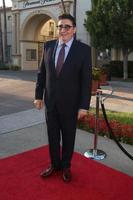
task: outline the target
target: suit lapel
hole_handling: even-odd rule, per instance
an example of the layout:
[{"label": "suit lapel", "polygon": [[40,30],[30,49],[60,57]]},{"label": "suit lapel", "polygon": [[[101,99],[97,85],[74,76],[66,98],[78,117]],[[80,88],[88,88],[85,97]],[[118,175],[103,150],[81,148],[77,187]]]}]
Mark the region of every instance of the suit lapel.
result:
[{"label": "suit lapel", "polygon": [[76,54],[76,41],[75,38],[71,46],[65,61],[63,65],[61,70],[60,75],[62,74],[64,69],[67,67],[69,67],[69,66],[72,61],[72,59],[76,59],[74,58]]},{"label": "suit lapel", "polygon": [[76,41],[75,38],[71,46],[65,61],[63,65],[63,66],[66,65],[68,64],[66,63],[70,63],[72,58],[74,57],[76,49]]},{"label": "suit lapel", "polygon": [[58,41],[54,41],[56,42],[53,44],[51,56],[51,66],[53,72],[54,70],[54,74],[56,72],[55,67],[55,55],[58,44]]},{"label": "suit lapel", "polygon": [[[69,66],[72,60],[75,56],[74,57],[76,50],[76,46],[77,40],[76,42],[75,38],[71,46],[67,56],[63,65],[59,76],[63,73],[63,70],[64,68]],[[52,52],[51,57],[52,55],[51,59],[52,63],[51,61],[52,72],[53,70],[56,74],[55,60],[55,57],[56,51],[58,44],[58,39],[53,45],[52,50]]]},{"label": "suit lapel", "polygon": [[56,50],[58,45],[58,41],[56,41],[54,47],[53,48],[52,59],[54,62],[55,64],[55,58]]}]

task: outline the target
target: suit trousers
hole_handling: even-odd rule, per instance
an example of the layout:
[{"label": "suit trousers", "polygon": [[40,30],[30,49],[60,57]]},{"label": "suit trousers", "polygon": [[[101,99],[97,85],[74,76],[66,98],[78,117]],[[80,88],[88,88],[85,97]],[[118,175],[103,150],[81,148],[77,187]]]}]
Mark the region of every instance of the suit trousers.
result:
[{"label": "suit trousers", "polygon": [[[49,112],[46,109],[46,114],[45,112],[46,117],[47,129],[49,146],[49,150],[51,161],[52,166],[56,168],[67,168],[71,167],[71,161],[74,149],[75,138],[76,132],[77,118],[77,114],[76,112],[72,114],[59,113],[59,112],[56,106],[55,106],[53,110]],[[61,142],[62,140],[62,149],[60,148]]]}]

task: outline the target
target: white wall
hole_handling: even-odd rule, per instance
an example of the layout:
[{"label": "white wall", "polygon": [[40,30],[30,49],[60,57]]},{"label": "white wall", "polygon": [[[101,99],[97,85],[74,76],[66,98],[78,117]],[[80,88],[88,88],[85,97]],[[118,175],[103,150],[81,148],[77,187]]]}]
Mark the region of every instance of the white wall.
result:
[{"label": "white wall", "polygon": [[[21,57],[21,62],[22,70],[33,70],[37,69],[38,65],[38,44],[36,43],[25,42],[21,42],[21,46],[20,44],[21,50],[21,55],[24,57]],[[36,61],[27,61],[26,58],[26,49],[36,49],[37,56]]]},{"label": "white wall", "polygon": [[77,14],[76,18],[77,24],[77,39],[79,39],[83,42],[90,44],[90,37],[84,26],[84,20],[86,17],[86,13],[85,15],[86,11],[87,11],[91,9],[91,0],[77,0]]}]

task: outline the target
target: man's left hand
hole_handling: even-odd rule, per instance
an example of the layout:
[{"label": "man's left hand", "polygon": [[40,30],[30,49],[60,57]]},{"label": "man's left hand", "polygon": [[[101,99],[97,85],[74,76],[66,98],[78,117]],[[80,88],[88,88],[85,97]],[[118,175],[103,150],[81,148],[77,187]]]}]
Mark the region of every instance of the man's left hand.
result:
[{"label": "man's left hand", "polygon": [[78,113],[78,120],[81,119],[87,115],[87,110],[79,110]]}]

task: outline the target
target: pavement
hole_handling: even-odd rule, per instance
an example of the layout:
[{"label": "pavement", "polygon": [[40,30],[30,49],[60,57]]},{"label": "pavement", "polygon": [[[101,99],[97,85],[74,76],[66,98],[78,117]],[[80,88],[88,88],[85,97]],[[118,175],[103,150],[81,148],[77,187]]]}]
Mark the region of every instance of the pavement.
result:
[{"label": "pavement", "polygon": [[[0,71],[0,159],[4,158],[42,146],[48,144],[44,110],[39,111],[33,107],[34,91],[36,76],[36,71],[25,71],[21,72],[7,71]],[[108,86],[103,86],[102,91],[103,95],[102,96],[106,109],[111,110],[122,112],[129,112],[133,113],[133,82],[125,82],[121,80],[111,80]],[[96,160],[98,162],[129,175],[129,176],[133,176],[133,161],[126,156],[119,148],[114,141],[104,137],[98,136],[98,142],[97,149],[103,151],[107,154],[106,158],[100,161]],[[90,149],[94,149],[94,135],[90,133],[77,129],[76,139],[75,146],[75,151],[83,154]],[[125,149],[133,156],[133,145],[122,144]],[[91,103],[91,107],[95,107],[96,96],[92,96]]]}]

